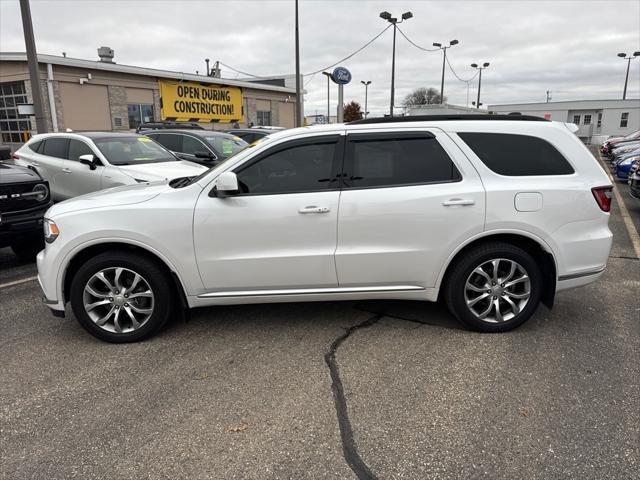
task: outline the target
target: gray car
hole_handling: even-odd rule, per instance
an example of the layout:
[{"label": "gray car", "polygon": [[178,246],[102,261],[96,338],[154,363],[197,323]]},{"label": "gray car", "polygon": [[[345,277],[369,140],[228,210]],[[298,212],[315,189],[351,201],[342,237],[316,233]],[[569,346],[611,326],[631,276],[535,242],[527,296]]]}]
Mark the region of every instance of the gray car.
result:
[{"label": "gray car", "polygon": [[164,129],[146,132],[145,135],[159,143],[182,159],[201,164],[210,167],[234,155],[248,146],[247,142],[236,136],[226,133],[207,130],[200,130]]}]

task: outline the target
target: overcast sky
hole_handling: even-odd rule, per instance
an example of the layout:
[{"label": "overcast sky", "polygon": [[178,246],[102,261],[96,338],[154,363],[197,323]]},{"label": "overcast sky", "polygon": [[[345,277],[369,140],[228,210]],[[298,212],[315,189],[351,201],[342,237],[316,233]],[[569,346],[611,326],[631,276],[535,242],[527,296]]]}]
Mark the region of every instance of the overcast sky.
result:
[{"label": "overcast sky", "polygon": [[[621,99],[626,63],[615,54],[640,50],[640,1],[479,1],[392,1],[300,0],[300,40],[302,73],[322,69],[351,54],[389,25],[378,16],[385,9],[397,16],[408,10],[415,16],[400,26],[414,43],[431,48],[433,42],[447,43],[454,38],[461,42],[448,51],[448,57],[458,76],[464,79],[474,76],[470,63],[491,62],[482,79],[482,103],[489,104],[545,101],[546,90],[551,90],[553,101],[576,99]],[[125,0],[30,1],[38,52],[87,59],[97,59],[96,48],[103,45],[114,48],[116,63],[188,72],[204,71],[204,57],[219,61],[257,76],[294,73],[294,0],[125,1]],[[353,82],[345,87],[345,101],[355,100],[364,103],[364,88],[360,80],[372,80],[369,90],[369,110],[373,115],[388,112],[393,29],[388,30],[365,50],[341,64],[353,73]],[[421,52],[398,34],[396,60],[396,105],[400,105],[404,96],[417,87],[440,87],[442,52]],[[0,0],[0,51],[25,51],[18,0]],[[305,76],[305,114],[326,113],[326,76]],[[450,104],[467,105],[467,83],[457,80],[447,68],[444,90]],[[640,56],[631,63],[627,98],[640,98]],[[476,99],[477,78],[470,83],[468,102]],[[238,74],[223,67],[223,77],[236,78]],[[332,111],[335,107],[337,89],[332,85]]]}]

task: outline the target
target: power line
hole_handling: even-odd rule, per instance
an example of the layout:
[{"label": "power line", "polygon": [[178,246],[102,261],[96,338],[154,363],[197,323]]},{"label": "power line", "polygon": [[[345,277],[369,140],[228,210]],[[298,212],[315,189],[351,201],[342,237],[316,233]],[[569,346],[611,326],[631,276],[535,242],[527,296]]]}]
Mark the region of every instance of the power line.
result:
[{"label": "power line", "polygon": [[423,47],[417,44],[407,37],[407,35],[402,31],[400,27],[397,27],[397,29],[406,40],[411,44],[417,48],[423,51],[430,52],[435,52],[440,50],[439,48],[431,49]]},{"label": "power line", "polygon": [[366,48],[381,36],[381,35],[394,25],[390,24],[378,34],[357,50],[351,54],[344,58],[333,64],[318,70],[303,75],[314,75],[323,71],[331,68],[351,58]]},{"label": "power line", "polygon": [[446,58],[447,66],[448,64],[449,68],[456,78],[460,81],[468,84],[469,83],[474,79],[475,79],[478,74],[478,71],[471,77],[467,80],[460,78],[456,73],[450,63],[448,58]]}]

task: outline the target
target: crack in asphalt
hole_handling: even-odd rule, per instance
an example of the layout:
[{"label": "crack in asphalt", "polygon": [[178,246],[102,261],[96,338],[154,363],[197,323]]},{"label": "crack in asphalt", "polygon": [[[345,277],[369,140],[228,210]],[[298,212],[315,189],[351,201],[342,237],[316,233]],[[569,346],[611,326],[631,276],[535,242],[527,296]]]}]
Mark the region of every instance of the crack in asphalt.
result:
[{"label": "crack in asphalt", "polygon": [[369,327],[377,323],[383,316],[377,314],[360,323],[352,326],[346,329],[344,333],[334,340],[324,358],[329,369],[332,382],[332,389],[336,413],[343,450],[344,458],[351,469],[360,480],[375,480],[377,478],[365,463],[360,456],[357,449],[350,420],[348,416],[346,399],[342,382],[339,373],[339,368],[336,359],[336,352],[338,348],[351,334],[357,330]]}]

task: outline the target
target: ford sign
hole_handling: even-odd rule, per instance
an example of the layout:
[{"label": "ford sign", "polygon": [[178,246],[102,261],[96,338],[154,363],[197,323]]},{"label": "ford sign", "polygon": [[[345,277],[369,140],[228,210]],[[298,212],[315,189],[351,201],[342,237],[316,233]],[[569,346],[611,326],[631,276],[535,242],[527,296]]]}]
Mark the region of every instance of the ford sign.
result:
[{"label": "ford sign", "polygon": [[343,85],[347,84],[351,81],[352,77],[351,73],[346,68],[342,67],[336,67],[332,74],[332,79],[335,83]]}]

